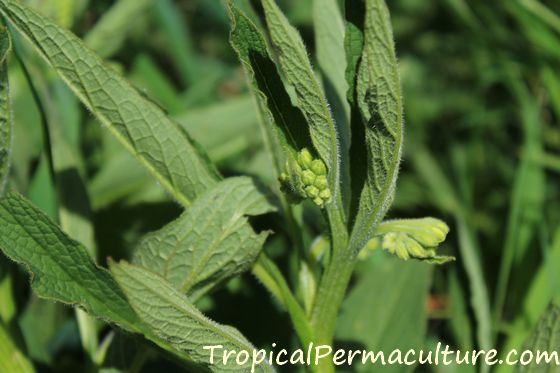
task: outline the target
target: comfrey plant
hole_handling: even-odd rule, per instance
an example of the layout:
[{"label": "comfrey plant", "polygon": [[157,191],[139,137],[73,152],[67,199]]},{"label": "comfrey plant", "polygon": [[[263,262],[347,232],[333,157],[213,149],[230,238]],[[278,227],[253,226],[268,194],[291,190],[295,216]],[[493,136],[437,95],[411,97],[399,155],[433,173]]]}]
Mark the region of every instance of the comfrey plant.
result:
[{"label": "comfrey plant", "polygon": [[[77,313],[82,338],[91,333],[90,315],[145,338],[195,371],[275,371],[274,365],[263,363],[256,366],[249,361],[224,363],[223,350],[253,351],[253,346],[237,329],[212,322],[197,309],[196,302],[233,277],[250,269],[288,313],[301,346],[332,345],[337,315],[357,262],[373,250],[383,249],[401,258],[443,263],[452,258],[436,255],[435,248],[444,240],[449,228],[436,218],[382,221],[393,200],[403,142],[403,112],[398,69],[388,11],[383,0],[346,0],[343,11],[336,0],[315,1],[318,71],[314,70],[300,35],[273,0],[261,0],[266,28],[245,1],[225,1],[231,20],[231,43],[243,66],[262,124],[263,134],[279,182],[264,187],[249,177],[223,178],[201,148],[156,105],[141,94],[74,35],[14,0],[0,0],[0,13],[13,31],[25,36],[99,122],[103,124],[185,210],[177,220],[143,238],[130,261],[109,262],[109,271],[95,264],[80,231],[68,229],[72,211],[67,198],[61,198],[60,228],[21,195],[11,191],[0,201],[0,249],[13,260],[24,265],[32,277],[33,287],[38,296],[76,306],[88,314]],[[256,232],[248,218],[275,212],[282,217],[292,245],[297,274],[291,287],[278,266],[261,250],[270,232]],[[0,29],[0,187],[8,175],[11,123],[6,64],[10,48],[8,28]],[[304,237],[305,226],[302,211],[321,211],[326,225],[325,232],[312,242]],[[55,179],[68,164],[68,154],[52,152]],[[333,360],[323,359],[309,367],[311,372],[334,372]],[[99,357],[106,346],[96,344],[95,335],[89,347]],[[203,347],[222,345],[218,351]]]}]

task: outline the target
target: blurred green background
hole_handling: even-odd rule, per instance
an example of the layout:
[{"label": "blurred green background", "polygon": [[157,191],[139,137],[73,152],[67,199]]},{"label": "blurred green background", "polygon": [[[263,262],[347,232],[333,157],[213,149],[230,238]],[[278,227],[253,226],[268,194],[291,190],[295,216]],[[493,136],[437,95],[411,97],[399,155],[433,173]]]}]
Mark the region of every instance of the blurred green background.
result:
[{"label": "blurred green background", "polygon": [[[446,221],[452,230],[441,252],[458,257],[456,262],[441,268],[374,255],[360,264],[339,320],[337,339],[340,346],[390,351],[395,348],[434,348],[439,340],[461,350],[521,348],[550,302],[560,294],[560,1],[526,0],[389,0],[402,77],[406,116],[406,142],[395,204],[388,217],[434,216]],[[229,42],[229,19],[220,0],[44,0],[25,1],[73,31],[131,81],[139,90],[171,114],[207,151],[225,175],[250,174],[272,185],[271,166],[261,138],[257,115],[241,69]],[[15,39],[17,57],[9,61],[15,128],[11,187],[23,193],[55,219],[58,215],[57,195],[47,162],[52,155],[48,142],[79,170],[85,182],[66,192],[67,198],[88,198],[91,205],[89,227],[100,264],[108,257],[127,258],[140,237],[174,219],[182,211],[121,146],[89,115],[23,39]],[[71,308],[36,298],[29,290],[27,275],[2,256],[0,260],[0,315],[8,333],[41,372],[76,372],[90,369]],[[251,275],[234,280],[198,305],[215,320],[236,326],[259,347],[270,348],[271,343],[289,347],[296,343],[287,317]],[[100,337],[109,337],[105,366],[116,371],[173,372],[181,368],[148,351],[141,341],[99,325]],[[312,0],[279,0],[291,21],[299,28],[313,56],[314,44]],[[478,372],[487,368],[454,365],[433,367],[354,367],[343,371],[374,372]],[[289,245],[279,220],[261,222],[277,231],[265,248],[290,273]],[[313,211],[306,213],[310,238],[319,233],[322,226]],[[516,368],[501,365],[491,371],[510,372]],[[245,9],[250,9],[250,0],[242,0]]]}]

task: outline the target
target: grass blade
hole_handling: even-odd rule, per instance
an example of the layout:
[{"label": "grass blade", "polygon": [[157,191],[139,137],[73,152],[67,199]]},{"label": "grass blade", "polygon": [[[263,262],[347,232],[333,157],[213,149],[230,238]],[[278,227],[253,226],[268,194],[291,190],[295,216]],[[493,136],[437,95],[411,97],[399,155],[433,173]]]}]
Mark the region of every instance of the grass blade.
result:
[{"label": "grass blade", "polygon": [[4,373],[34,373],[35,371],[33,365],[26,357],[23,352],[19,350],[9,334],[3,323],[0,322],[0,370]]},{"label": "grass blade", "polygon": [[121,48],[136,21],[143,16],[148,14],[148,11],[154,2],[153,0],[119,0],[110,8],[88,33],[84,39],[86,45],[95,51],[102,57],[106,58],[111,56]]}]

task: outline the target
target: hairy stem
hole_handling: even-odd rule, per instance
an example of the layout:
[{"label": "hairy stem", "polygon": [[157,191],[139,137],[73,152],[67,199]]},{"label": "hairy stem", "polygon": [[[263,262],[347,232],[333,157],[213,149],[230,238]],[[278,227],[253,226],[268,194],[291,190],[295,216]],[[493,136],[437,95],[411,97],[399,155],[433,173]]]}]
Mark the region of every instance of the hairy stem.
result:
[{"label": "hairy stem", "polygon": [[[348,236],[347,231],[342,221],[331,219],[331,258],[322,276],[316,296],[315,301],[311,315],[311,326],[313,330],[315,345],[325,345],[332,346],[333,342],[337,316],[351,278],[355,265],[355,259],[348,247]],[[321,359],[313,371],[320,373],[329,373],[334,372],[334,367],[330,358]],[[329,215],[331,218],[334,214],[329,210]]]}]

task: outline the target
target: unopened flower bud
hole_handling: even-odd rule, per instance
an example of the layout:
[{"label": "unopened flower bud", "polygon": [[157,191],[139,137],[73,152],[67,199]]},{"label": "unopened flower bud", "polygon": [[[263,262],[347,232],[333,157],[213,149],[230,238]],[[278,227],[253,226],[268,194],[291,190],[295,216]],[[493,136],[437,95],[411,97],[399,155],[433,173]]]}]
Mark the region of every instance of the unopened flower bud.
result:
[{"label": "unopened flower bud", "polygon": [[322,175],[326,175],[327,172],[325,164],[320,160],[318,158],[311,163],[310,168],[314,173],[315,174],[319,176]]}]

